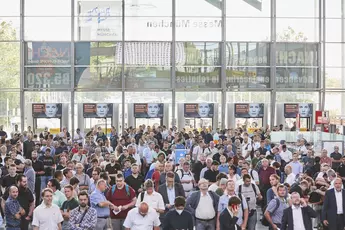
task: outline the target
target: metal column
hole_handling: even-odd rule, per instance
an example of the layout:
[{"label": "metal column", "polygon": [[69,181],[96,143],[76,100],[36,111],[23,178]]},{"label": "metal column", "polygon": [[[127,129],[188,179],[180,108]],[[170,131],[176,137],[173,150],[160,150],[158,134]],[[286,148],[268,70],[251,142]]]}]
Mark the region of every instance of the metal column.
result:
[{"label": "metal column", "polygon": [[24,69],[25,61],[25,53],[24,34],[24,5],[25,0],[20,0],[20,109],[21,131],[24,131],[25,115],[25,107],[24,92],[25,94],[24,87],[24,83],[25,67]]},{"label": "metal column", "polygon": [[[176,27],[175,29],[176,21],[176,1],[174,0],[172,0],[172,37],[171,56],[171,78],[172,98],[172,126],[176,126],[176,60],[176,54],[175,56],[176,50]],[[179,127],[180,129],[185,127]],[[168,123],[167,125],[169,127],[170,127]]]},{"label": "metal column", "polygon": [[[227,80],[226,71],[226,50],[225,52],[226,46],[226,1],[223,0],[222,3],[222,41],[220,45],[221,67],[221,90],[222,88],[221,95],[221,128],[225,130],[226,112],[226,91],[227,93],[226,84],[226,78]],[[218,127],[213,127],[214,131]]]}]

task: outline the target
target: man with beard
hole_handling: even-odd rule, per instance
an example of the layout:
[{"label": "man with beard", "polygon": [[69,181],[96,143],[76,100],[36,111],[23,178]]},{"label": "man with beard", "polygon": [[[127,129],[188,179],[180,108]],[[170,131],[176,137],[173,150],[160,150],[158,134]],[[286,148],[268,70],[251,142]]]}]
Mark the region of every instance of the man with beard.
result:
[{"label": "man with beard", "polygon": [[75,230],[76,229],[91,230],[96,228],[97,218],[97,213],[95,209],[91,207],[88,206],[89,201],[89,197],[86,191],[81,191],[78,196],[79,203],[79,207],[76,208],[71,211],[70,216],[69,225],[69,229]]},{"label": "man with beard", "polygon": [[139,166],[136,164],[132,164],[131,168],[132,174],[125,179],[126,184],[133,188],[136,193],[136,195],[140,195],[138,194],[143,191],[142,188],[142,184],[144,183],[144,179],[142,175],[140,174],[139,173]]},{"label": "man with beard", "polygon": [[308,230],[312,230],[313,228],[312,222],[311,218],[316,218],[317,214],[310,206],[309,207],[303,198],[302,200],[299,194],[300,193],[294,192],[291,194],[292,206],[284,210],[282,220],[281,230],[302,229]]},{"label": "man with beard", "polygon": [[70,185],[66,185],[64,188],[64,193],[67,199],[62,205],[60,209],[63,217],[64,218],[64,222],[62,224],[62,228],[65,229],[69,229],[68,224],[69,226],[69,219],[71,218],[70,213],[70,211],[74,210],[77,206],[78,208],[78,202],[74,197],[73,188],[74,187]]},{"label": "man with beard", "polygon": [[110,184],[113,185],[115,184],[115,178],[118,172],[121,172],[121,166],[117,163],[116,162],[116,157],[113,153],[110,157],[110,164],[107,164],[105,168],[105,171],[109,173],[108,175],[111,179],[111,180]]},{"label": "man with beard", "polygon": [[36,206],[40,205],[39,204],[40,199],[40,195],[41,189],[40,191],[41,185],[41,176],[45,174],[44,167],[44,165],[42,161],[38,159],[38,155],[36,151],[33,151],[32,154],[32,166],[34,170],[36,175],[35,186],[35,194]]},{"label": "man with beard", "polygon": [[[20,228],[20,229],[25,230],[27,230],[29,225],[29,221],[31,220],[34,208],[35,208],[35,204],[34,199],[32,192],[28,188],[27,181],[27,177],[21,174],[17,176],[16,181],[16,186],[18,189],[18,195],[17,199],[20,205],[24,210],[25,214],[21,215]],[[9,189],[7,189],[2,198],[2,202],[5,202],[9,196]]]}]

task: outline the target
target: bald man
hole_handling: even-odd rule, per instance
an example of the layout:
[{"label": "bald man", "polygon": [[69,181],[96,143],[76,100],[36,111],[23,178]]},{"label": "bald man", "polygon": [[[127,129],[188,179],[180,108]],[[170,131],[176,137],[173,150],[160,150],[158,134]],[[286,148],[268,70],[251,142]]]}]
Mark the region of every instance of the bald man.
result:
[{"label": "bald man", "polygon": [[160,223],[159,217],[156,213],[156,211],[152,208],[150,208],[146,202],[141,202],[139,206],[129,211],[123,225],[124,226],[126,230],[141,230],[148,229],[159,230],[161,222]]},{"label": "bald man", "polygon": [[6,225],[6,229],[16,230],[20,230],[21,216],[25,215],[25,211],[24,210],[20,205],[17,199],[18,195],[18,188],[15,186],[11,186],[9,189],[9,196],[5,204],[5,213]]}]

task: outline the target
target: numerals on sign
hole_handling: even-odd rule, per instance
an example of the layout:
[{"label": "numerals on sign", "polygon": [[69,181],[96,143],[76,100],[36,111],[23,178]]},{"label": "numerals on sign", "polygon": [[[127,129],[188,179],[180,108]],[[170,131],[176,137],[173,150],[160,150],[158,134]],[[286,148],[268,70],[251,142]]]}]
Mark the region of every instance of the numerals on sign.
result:
[{"label": "numerals on sign", "polygon": [[70,83],[70,73],[58,73],[52,74],[48,72],[44,73],[28,73],[27,76],[27,82],[28,86],[38,85],[42,84],[49,85],[69,85]]}]

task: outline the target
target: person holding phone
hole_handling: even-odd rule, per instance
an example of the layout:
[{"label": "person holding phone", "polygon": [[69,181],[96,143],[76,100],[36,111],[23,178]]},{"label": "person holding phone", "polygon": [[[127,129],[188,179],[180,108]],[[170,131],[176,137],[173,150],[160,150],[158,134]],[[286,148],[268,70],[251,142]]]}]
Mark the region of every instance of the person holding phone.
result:
[{"label": "person holding phone", "polygon": [[239,225],[237,225],[238,217],[241,201],[239,197],[235,196],[234,196],[230,198],[228,202],[228,207],[222,211],[219,218],[220,226],[220,230],[234,230],[241,229]]}]

